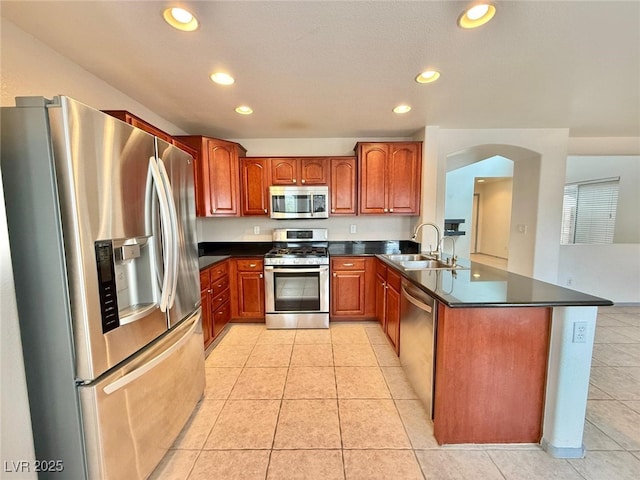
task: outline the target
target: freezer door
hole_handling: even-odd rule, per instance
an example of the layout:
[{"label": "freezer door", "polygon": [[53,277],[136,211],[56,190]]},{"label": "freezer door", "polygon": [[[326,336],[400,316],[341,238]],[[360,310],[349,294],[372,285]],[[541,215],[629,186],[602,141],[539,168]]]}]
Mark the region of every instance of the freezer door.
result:
[{"label": "freezer door", "polygon": [[[66,97],[57,97],[47,108],[50,126],[54,165],[49,167],[42,158],[27,159],[32,165],[33,171],[53,171],[58,194],[61,237],[64,242],[64,252],[59,252],[49,238],[41,238],[41,248],[50,249],[52,259],[61,258],[66,263],[76,356],[77,376],[84,381],[92,381],[167,331],[166,315],[157,307],[158,293],[154,280],[151,229],[147,222],[149,158],[155,156],[155,138],[114,118]],[[112,305],[116,294],[119,321],[113,321],[106,309]],[[37,201],[39,193],[33,191],[35,208],[50,208]]]},{"label": "freezer door", "polygon": [[144,479],[148,477],[172,445],[202,396],[205,382],[204,367],[203,339],[200,318],[200,308],[194,314],[173,330],[122,367],[95,384],[79,388],[86,446],[89,479]]},{"label": "freezer door", "polygon": [[172,195],[177,233],[177,243],[176,247],[177,255],[176,274],[173,279],[172,294],[170,298],[169,321],[169,326],[173,327],[183,319],[192,313],[200,304],[200,293],[196,229],[195,199],[194,190],[194,159],[188,154],[176,147],[158,139],[158,151],[161,162],[166,171]]}]

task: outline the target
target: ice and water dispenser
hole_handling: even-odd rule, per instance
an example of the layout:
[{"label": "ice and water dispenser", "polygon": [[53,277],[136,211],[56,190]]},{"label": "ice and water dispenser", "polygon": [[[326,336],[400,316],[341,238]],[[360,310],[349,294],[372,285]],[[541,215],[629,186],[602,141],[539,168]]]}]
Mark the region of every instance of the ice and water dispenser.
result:
[{"label": "ice and water dispenser", "polygon": [[154,282],[152,264],[152,256],[150,237],[138,237],[122,240],[107,240],[95,242],[99,289],[101,309],[103,333],[106,333],[120,326],[137,320],[147,315],[158,307],[157,292]]}]

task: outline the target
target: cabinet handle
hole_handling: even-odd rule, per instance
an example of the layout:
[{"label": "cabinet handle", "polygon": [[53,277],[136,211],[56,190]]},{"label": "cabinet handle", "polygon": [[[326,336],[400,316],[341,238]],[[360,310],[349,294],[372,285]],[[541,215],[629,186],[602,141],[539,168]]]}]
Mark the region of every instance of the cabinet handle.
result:
[{"label": "cabinet handle", "polygon": [[292,180],[292,183],[296,184],[294,183],[296,183],[296,179],[294,177]]},{"label": "cabinet handle", "polygon": [[303,179],[301,181],[302,184],[306,183],[306,181],[307,180]]},{"label": "cabinet handle", "polygon": [[389,211],[387,210],[389,209],[385,208],[383,210],[385,213]]},{"label": "cabinet handle", "polygon": [[392,212],[395,211],[393,209],[393,208],[388,211]]},{"label": "cabinet handle", "polygon": [[263,274],[260,274],[259,277],[260,278],[262,279],[263,278]]},{"label": "cabinet handle", "polygon": [[337,274],[335,273],[333,273],[333,277],[337,277]]},{"label": "cabinet handle", "polygon": [[220,288],[222,285],[223,284],[218,284],[218,288]]},{"label": "cabinet handle", "polygon": [[346,267],[351,267],[355,265],[352,263],[343,263],[343,266]]},{"label": "cabinet handle", "polygon": [[265,214],[269,212],[268,211],[267,209],[264,209],[264,212]]},{"label": "cabinet handle", "polygon": [[335,209],[330,210],[333,212],[331,213],[335,212]]},{"label": "cabinet handle", "polygon": [[256,266],[257,265],[253,263],[248,266],[251,268],[255,268]]}]

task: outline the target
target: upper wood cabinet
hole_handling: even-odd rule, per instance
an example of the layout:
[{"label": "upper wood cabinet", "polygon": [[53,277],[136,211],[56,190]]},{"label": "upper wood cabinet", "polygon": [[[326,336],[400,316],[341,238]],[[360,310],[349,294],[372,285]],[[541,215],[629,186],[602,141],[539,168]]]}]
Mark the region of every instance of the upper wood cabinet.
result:
[{"label": "upper wood cabinet", "polygon": [[264,216],[269,214],[269,188],[271,180],[271,172],[269,159],[265,158],[257,158],[243,158],[240,160],[241,176],[241,212],[243,216],[258,215]]},{"label": "upper wood cabinet", "polygon": [[197,151],[195,175],[196,210],[197,216],[240,216],[240,204],[239,157],[246,156],[246,150],[240,145],[236,143],[202,136],[178,136],[178,140],[193,148]]},{"label": "upper wood cabinet", "polygon": [[421,142],[391,142],[389,143],[357,143],[356,148],[359,164],[359,213],[381,215],[389,214],[404,215],[419,215],[422,155],[421,150]]},{"label": "upper wood cabinet", "polygon": [[103,110],[103,112],[142,130],[176,146],[189,154],[196,159],[197,152],[192,148],[179,141],[176,137],[174,137],[142,119],[124,110]]},{"label": "upper wood cabinet", "polygon": [[271,181],[272,185],[327,185],[329,180],[329,166],[327,157],[311,157],[305,158],[284,157],[280,158],[271,158]]},{"label": "upper wood cabinet", "polygon": [[330,190],[331,198],[330,211],[331,215],[356,215],[356,188],[357,176],[356,161],[355,157],[336,157],[330,159]]}]

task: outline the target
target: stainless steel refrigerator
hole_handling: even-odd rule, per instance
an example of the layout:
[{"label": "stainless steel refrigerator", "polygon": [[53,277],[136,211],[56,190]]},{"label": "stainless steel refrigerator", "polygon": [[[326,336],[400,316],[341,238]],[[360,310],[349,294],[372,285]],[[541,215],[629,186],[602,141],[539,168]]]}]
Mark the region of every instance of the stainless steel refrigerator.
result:
[{"label": "stainless steel refrigerator", "polygon": [[16,98],[16,107],[1,108],[1,162],[8,226],[36,456],[40,460],[52,461],[50,478],[124,479],[147,478],[170,447],[203,394],[205,379],[199,290],[192,158],[181,150],[138,129],[62,95],[49,101],[41,97]]}]

